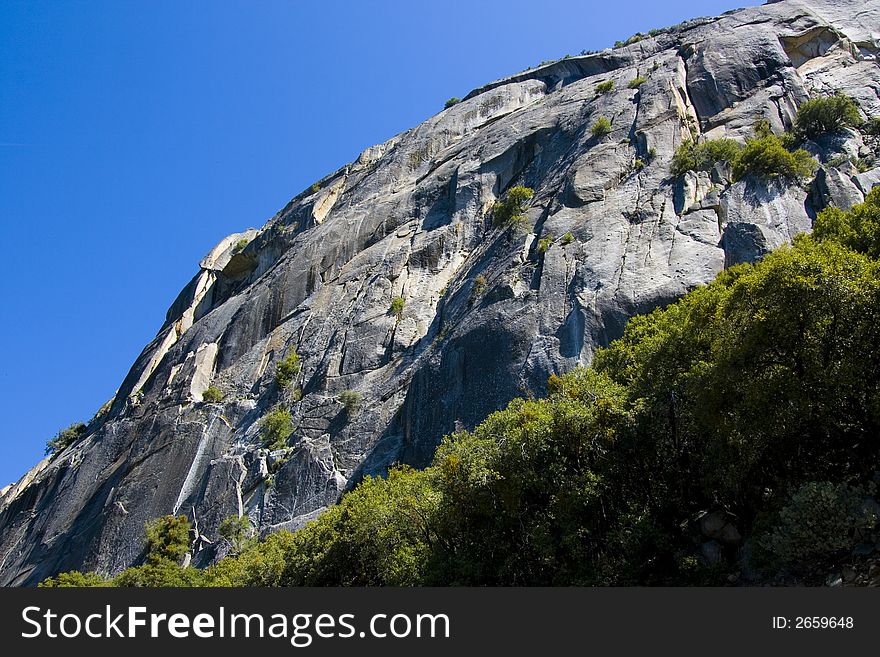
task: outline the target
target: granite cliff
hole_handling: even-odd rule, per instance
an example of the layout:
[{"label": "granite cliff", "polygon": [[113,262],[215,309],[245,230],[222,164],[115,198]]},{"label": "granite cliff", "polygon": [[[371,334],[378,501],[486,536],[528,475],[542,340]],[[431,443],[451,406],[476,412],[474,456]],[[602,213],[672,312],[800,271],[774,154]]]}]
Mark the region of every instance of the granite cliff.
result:
[{"label": "granite cliff", "polygon": [[[821,164],[809,183],[782,185],[749,178],[734,183],[727,167],[672,177],[669,164],[677,147],[687,140],[727,137],[743,141],[763,119],[778,133],[791,127],[799,105],[808,98],[844,92],[869,116],[880,116],[880,0],[786,0],[666,28],[598,53],[565,58],[483,86],[422,124],[370,149],[295,198],[262,227],[225,237],[199,264],[199,271],[172,304],[155,339],[142,352],[111,402],[92,419],[80,440],[48,457],[0,496],[0,585],[28,585],[65,569],[118,572],[143,558],[145,522],[162,514],[186,514],[195,526],[191,561],[203,566],[223,555],[217,527],[229,515],[246,514],[261,533],[301,527],[365,475],[381,473],[395,461],[425,466],[443,434],[472,426],[516,396],[545,394],[548,376],[589,362],[594,349],[619,336],[629,316],[669,303],[736,262],[752,261],[810,227],[817,211],[828,205],[846,208],[861,201],[880,176],[875,144],[854,130],[805,145]],[[517,184],[534,189],[522,231],[493,226],[490,209]],[[293,432],[282,450],[265,448],[265,416],[278,407],[291,413]],[[276,381],[277,365],[294,352],[300,358],[289,386]],[[600,116],[611,122],[608,134],[592,130]]]}]

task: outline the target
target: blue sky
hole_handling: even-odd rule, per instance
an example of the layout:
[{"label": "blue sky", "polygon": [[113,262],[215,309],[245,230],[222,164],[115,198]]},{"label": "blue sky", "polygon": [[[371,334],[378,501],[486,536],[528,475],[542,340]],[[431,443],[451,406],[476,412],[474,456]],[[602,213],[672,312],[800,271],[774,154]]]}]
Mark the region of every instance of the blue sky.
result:
[{"label": "blue sky", "polygon": [[545,60],[605,47],[636,32],[743,6],[734,0],[496,1],[395,2],[194,1],[22,2],[5,0],[0,6],[0,222],[3,238],[0,302],[0,487],[17,479],[42,457],[45,441],[60,428],[89,418],[114,392],[143,346],[154,336],[179,289],[196,273],[198,260],[226,234],[261,225],[301,189],[354,158],[367,147],[415,125],[440,110],[446,99]]}]

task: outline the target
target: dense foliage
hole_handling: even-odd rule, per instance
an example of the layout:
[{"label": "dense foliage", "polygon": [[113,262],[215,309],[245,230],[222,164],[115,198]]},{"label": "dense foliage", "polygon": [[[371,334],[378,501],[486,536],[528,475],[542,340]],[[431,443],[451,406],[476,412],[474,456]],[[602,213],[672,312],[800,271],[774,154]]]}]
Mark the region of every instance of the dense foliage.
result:
[{"label": "dense foliage", "polygon": [[851,98],[842,94],[836,94],[831,96],[811,99],[804,102],[799,108],[795,124],[795,134],[802,139],[814,139],[823,134],[836,132],[849,127],[859,127],[863,121],[856,104]]},{"label": "dense foliage", "polygon": [[[780,179],[793,182],[811,175],[815,169],[816,163],[807,151],[797,147],[803,140],[814,139],[824,134],[837,132],[845,128],[861,126],[863,122],[857,106],[853,100],[845,95],[838,94],[833,96],[811,99],[802,103],[798,110],[793,131],[779,135],[773,134],[766,119],[755,124],[755,135],[743,145],[731,139],[712,139],[701,142],[687,141],[680,145],[674,154],[670,169],[675,177],[690,171],[709,171],[717,162],[729,162],[732,166],[733,181],[737,181],[749,175],[765,179]],[[872,127],[870,123],[866,130],[869,134]]]},{"label": "dense foliage", "polygon": [[692,141],[684,142],[676,151],[673,157],[671,168],[673,175],[677,176],[689,171],[709,171],[718,162],[726,161],[731,162],[735,159],[741,148],[740,144],[732,139],[721,138],[707,140],[698,144]]},{"label": "dense foliage", "polygon": [[733,167],[732,172],[734,180],[740,180],[748,175],[752,175],[766,179],[772,179],[776,178],[792,182],[811,176],[816,166],[815,161],[807,151],[799,148],[792,150],[788,149],[781,138],[772,134],[749,140],[732,161]]},{"label": "dense foliage", "polygon": [[784,139],[757,125],[756,136],[748,140],[744,146],[731,139],[711,139],[698,144],[690,141],[684,143],[675,151],[670,168],[672,174],[677,176],[689,171],[709,171],[719,162],[729,162],[732,166],[732,177],[735,182],[750,175],[767,180],[780,179],[793,182],[811,175],[816,165],[810,154],[804,149],[794,148],[791,139]]},{"label": "dense foliage", "polygon": [[[757,555],[752,567],[798,571],[850,549],[866,532],[876,531],[877,519],[862,500],[874,494],[880,459],[880,265],[876,257],[879,190],[849,212],[827,210],[818,216],[814,236],[801,236],[753,265],[736,265],[668,307],[631,319],[622,337],[596,354],[592,367],[550,377],[546,399],[516,399],[474,429],[445,438],[431,467],[421,471],[397,467],[385,479],[368,477],[335,506],[294,534],[281,531],[204,571],[181,568],[168,557],[125,572],[113,583],[173,582],[178,585],[657,584],[716,583],[721,571],[699,560],[694,520],[705,510],[724,509]],[[53,585],[101,585],[107,582],[92,575],[67,574],[49,582]],[[738,569],[739,542],[725,550],[722,563]]]}]

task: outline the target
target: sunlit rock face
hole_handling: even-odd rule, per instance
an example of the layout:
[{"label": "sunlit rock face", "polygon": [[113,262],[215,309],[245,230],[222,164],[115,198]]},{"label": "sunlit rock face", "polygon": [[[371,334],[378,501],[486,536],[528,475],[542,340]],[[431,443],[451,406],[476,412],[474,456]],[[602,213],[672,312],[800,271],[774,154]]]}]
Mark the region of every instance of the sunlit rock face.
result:
[{"label": "sunlit rock face", "polygon": [[[541,66],[473,91],[463,101],[376,147],[298,196],[262,227],[227,237],[201,261],[199,272],[174,301],[158,334],[138,358],[109,408],[90,422],[86,438],[43,462],[0,496],[0,584],[33,584],[61,570],[88,569],[114,574],[144,557],[144,522],[167,513],[186,514],[194,524],[193,563],[203,566],[224,555],[216,528],[228,515],[245,514],[262,533],[300,527],[365,475],[380,474],[395,462],[426,466],[443,434],[472,426],[517,395],[543,395],[548,375],[589,363],[594,350],[620,335],[629,316],[669,303],[736,262],[752,261],[810,227],[816,212],[826,205],[850,207],[880,179],[880,170],[858,171],[840,152],[858,157],[870,147],[856,131],[808,147],[824,162],[812,184],[781,187],[748,178],[733,184],[727,167],[674,179],[668,171],[673,152],[690,135],[746,139],[757,119],[766,119],[776,132],[790,128],[799,103],[811,96],[841,91],[855,98],[865,115],[880,115],[880,69],[877,62],[880,0],[791,0],[691,21],[626,46]],[[492,227],[490,208],[515,184],[535,189],[521,231]],[[265,449],[263,417],[278,406],[291,412],[293,432],[285,449]],[[295,349],[302,367],[290,386],[275,383],[276,364]],[[592,127],[601,116],[611,121],[611,133],[594,137]],[[202,401],[209,387],[222,391],[222,402]],[[359,403],[344,407],[342,391],[359,393]],[[597,84],[611,80],[614,89],[598,94]],[[402,312],[390,310],[395,297],[404,299]]]}]

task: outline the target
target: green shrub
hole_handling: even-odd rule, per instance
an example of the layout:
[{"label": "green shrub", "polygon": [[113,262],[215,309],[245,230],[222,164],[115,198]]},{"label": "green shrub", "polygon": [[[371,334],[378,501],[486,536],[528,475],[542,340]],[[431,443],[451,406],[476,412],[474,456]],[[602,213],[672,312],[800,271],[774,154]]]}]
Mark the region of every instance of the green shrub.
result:
[{"label": "green shrub", "polygon": [[520,186],[515,186],[508,190],[503,199],[496,201],[491,210],[492,218],[492,222],[494,226],[507,228],[520,226],[527,220],[524,214],[528,201],[532,199],[534,192],[531,188]]},{"label": "green shrub", "polygon": [[320,191],[321,187],[320,183],[316,182],[311,185],[309,189],[310,193],[314,194]]},{"label": "green shrub", "polygon": [[647,78],[644,76],[638,76],[630,81],[627,86],[631,89],[636,89],[647,81]]},{"label": "green shrub", "polygon": [[301,358],[295,350],[291,350],[283,360],[276,367],[275,381],[279,387],[284,388],[291,384],[296,376],[301,370]]},{"label": "green shrub", "polygon": [[797,136],[803,139],[813,139],[823,134],[836,132],[849,127],[858,127],[863,123],[855,102],[848,96],[841,94],[836,94],[832,96],[812,99],[802,103],[798,110],[794,129]]},{"label": "green shrub", "polygon": [[773,135],[748,141],[733,160],[733,180],[739,180],[748,175],[753,175],[767,179],[779,179],[792,181],[808,177],[815,171],[816,162],[808,152],[802,149],[792,152],[786,149],[780,139]]},{"label": "green shrub", "polygon": [[48,454],[58,452],[66,448],[79,440],[86,435],[87,427],[84,423],[74,423],[67,428],[59,431],[54,438],[47,441],[45,453]]},{"label": "green shrub", "polygon": [[450,98],[445,102],[444,109],[447,109],[461,102],[461,99],[457,97],[454,97]]},{"label": "green shrub", "polygon": [[212,385],[205,390],[202,395],[202,401],[209,403],[219,403],[224,399],[224,395],[220,389]]},{"label": "green shrub", "polygon": [[292,414],[287,410],[277,406],[262,419],[263,431],[262,437],[264,446],[272,450],[276,450],[281,449],[287,446],[287,441],[293,432],[293,427]]},{"label": "green shrub", "polygon": [[112,586],[111,581],[97,573],[83,573],[79,571],[70,571],[58,574],[55,578],[48,578],[37,586],[47,588],[80,588],[103,587]]},{"label": "green shrub", "polygon": [[625,40],[621,41],[619,40],[614,42],[614,48],[619,48],[625,46],[631,45],[640,41],[646,38],[648,36],[640,32],[638,32]]},{"label": "green shrub", "polygon": [[252,537],[254,532],[248,517],[235,515],[225,518],[219,526],[218,531],[221,537],[229,543],[233,554],[240,554]]},{"label": "green shrub", "polygon": [[249,244],[250,240],[245,238],[238,240],[234,246],[232,251],[232,255],[236,255],[242,252],[246,247]]},{"label": "green shrub", "polygon": [[567,245],[572,243],[575,239],[572,233],[568,232],[562,236],[561,242],[563,245]]},{"label": "green shrub", "polygon": [[121,573],[112,580],[112,586],[127,588],[161,588],[166,587],[183,588],[202,587],[210,585],[205,576],[204,571],[191,567],[182,567],[176,563],[167,560],[163,560],[155,563],[148,563],[144,565],[127,569]]},{"label": "green shrub", "polygon": [[593,124],[591,128],[591,134],[595,137],[600,137],[609,134],[612,130],[612,125],[609,119],[603,116],[599,116]]},{"label": "green shrub", "polygon": [[405,306],[405,301],[404,297],[400,296],[396,296],[392,298],[388,313],[395,317],[398,322],[402,319]]},{"label": "green shrub", "polygon": [[866,121],[862,127],[863,133],[874,136],[880,136],[880,116],[875,116]]},{"label": "green shrub", "polygon": [[634,161],[633,166],[635,171],[641,171],[646,166],[645,162],[641,159],[638,158]]},{"label": "green shrub", "polygon": [[854,537],[858,531],[873,529],[879,519],[863,508],[864,490],[844,483],[838,484],[827,482],[809,482],[802,485],[794,492],[778,514],[778,519],[769,533],[760,539],[760,547],[768,553],[770,564],[776,567],[802,567],[832,557],[839,551],[851,549],[858,540]]},{"label": "green shrub", "polygon": [[597,84],[595,90],[598,95],[604,94],[613,90],[614,86],[614,79],[610,79]]},{"label": "green shrub", "polygon": [[875,259],[880,259],[880,185],[871,190],[863,202],[846,211],[833,207],[829,207],[820,212],[815,221],[813,236],[816,240],[837,242]]},{"label": "green shrub", "polygon": [[563,378],[555,374],[551,374],[548,378],[547,385],[547,390],[549,395],[563,394],[565,386]]},{"label": "green shrub", "polygon": [[853,157],[855,158],[850,158],[850,161],[859,173],[864,173],[870,170],[874,167],[876,160],[872,160],[868,158],[857,158]]},{"label": "green shrub", "polygon": [[548,235],[539,240],[537,248],[540,254],[544,254],[552,247],[553,241],[553,235]]},{"label": "green shrub", "polygon": [[698,144],[691,141],[684,142],[677,148],[672,160],[671,171],[674,176],[678,176],[688,171],[710,171],[719,162],[731,162],[735,160],[741,149],[740,144],[734,140],[725,138],[707,140]]},{"label": "green shrub", "polygon": [[479,297],[485,292],[487,284],[487,278],[482,274],[478,274],[474,279],[472,289],[472,297]]},{"label": "green shrub", "polygon": [[348,416],[352,416],[359,410],[362,404],[363,398],[362,394],[353,390],[344,390],[339,393],[338,398],[339,402],[342,404]]},{"label": "green shrub", "polygon": [[151,564],[166,561],[176,564],[186,555],[190,548],[190,524],[188,519],[184,516],[167,515],[148,522],[145,527],[147,542],[147,562]]}]

